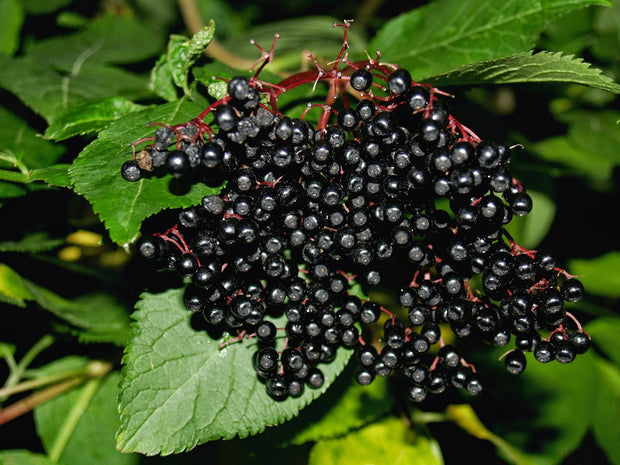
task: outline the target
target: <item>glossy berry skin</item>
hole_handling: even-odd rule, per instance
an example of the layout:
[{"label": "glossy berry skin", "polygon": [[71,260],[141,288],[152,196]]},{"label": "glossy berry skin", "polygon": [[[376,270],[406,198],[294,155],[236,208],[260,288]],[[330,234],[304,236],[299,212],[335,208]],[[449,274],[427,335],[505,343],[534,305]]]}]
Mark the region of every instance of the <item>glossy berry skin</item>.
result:
[{"label": "glossy berry skin", "polygon": [[401,95],[405,93],[409,88],[411,86],[412,80],[410,73],[404,68],[399,68],[391,73],[388,79],[388,89],[392,94],[397,95]]},{"label": "glossy berry skin", "polygon": [[278,365],[278,360],[279,356],[277,352],[274,348],[269,347],[265,347],[258,350],[254,355],[253,361],[255,369],[262,372],[267,373],[276,372]]},{"label": "glossy berry skin", "polygon": [[157,236],[148,236],[140,239],[138,246],[138,250],[142,257],[149,259],[162,259],[167,249],[166,244],[164,240]]},{"label": "glossy berry skin", "polygon": [[358,126],[359,122],[359,117],[357,111],[351,108],[345,108],[339,111],[337,120],[340,126],[347,131],[352,131]]},{"label": "glossy berry skin", "polygon": [[142,172],[139,166],[137,161],[133,160],[129,160],[124,162],[121,168],[121,174],[123,178],[127,181],[132,182],[136,182],[142,178]]},{"label": "glossy berry skin", "polygon": [[571,341],[567,340],[563,340],[554,344],[555,352],[555,357],[556,361],[564,364],[573,362],[577,354],[575,347]]},{"label": "glossy berry skin", "polygon": [[372,369],[360,367],[356,370],[355,379],[357,383],[363,386],[367,386],[372,383],[376,375]]},{"label": "glossy berry skin", "polygon": [[414,384],[412,384],[408,390],[408,395],[410,400],[416,403],[421,403],[427,398],[428,394],[428,388]]},{"label": "glossy berry skin", "polygon": [[460,353],[456,347],[452,345],[446,345],[439,350],[438,355],[440,363],[447,368],[451,369],[455,369],[460,365],[461,359]]},{"label": "glossy berry skin", "polygon": [[581,354],[585,353],[591,346],[591,339],[589,335],[585,333],[580,331],[576,331],[570,335],[569,339],[573,346],[576,353]]},{"label": "glossy berry skin", "polygon": [[482,392],[483,388],[483,383],[481,378],[478,373],[471,373],[466,379],[465,388],[468,393],[472,395],[478,395]]},{"label": "glossy berry skin", "polygon": [[256,329],[256,335],[259,341],[266,342],[270,342],[274,340],[277,333],[277,328],[271,321],[263,320]]},{"label": "glossy berry skin", "polygon": [[538,343],[534,349],[533,353],[536,360],[541,363],[547,363],[555,359],[555,349],[549,341],[543,340]]},{"label": "glossy berry skin", "polygon": [[274,400],[278,401],[282,401],[286,399],[288,395],[288,383],[286,379],[283,374],[276,374],[269,377],[266,382],[266,388],[267,392]]},{"label": "glossy berry skin", "polygon": [[[357,383],[367,386],[378,376],[402,373],[410,401],[420,402],[451,387],[476,395],[483,391],[483,380],[457,342],[468,339],[502,347],[514,340],[514,348],[502,358],[508,373],[519,374],[526,368],[526,352],[532,352],[536,361],[568,363],[589,349],[592,341],[563,303],[581,301],[585,290],[579,281],[557,267],[551,254],[526,250],[513,242],[505,228],[515,216],[523,216],[532,209],[532,199],[509,169],[510,148],[500,143],[479,139],[456,120],[438,89],[414,83],[408,70],[371,61],[365,65],[349,64],[338,77],[330,76],[339,95],[315,127],[308,118],[287,116],[274,108],[279,92],[295,87],[314,72],[286,80],[286,86],[262,87],[255,78],[236,76],[228,81],[227,96],[208,107],[209,119],[157,129],[153,143],[123,165],[121,175],[132,183],[150,174],[151,166],[192,182],[201,182],[220,191],[177,213],[175,226],[140,242],[139,253],[161,270],[173,271],[185,280],[184,305],[190,311],[202,313],[206,323],[231,334],[239,343],[254,350],[253,367],[269,396],[278,401],[302,395],[305,390],[324,386],[323,365],[332,362],[341,350],[355,350]],[[399,312],[370,298],[372,287],[393,280],[398,289]],[[355,92],[341,99],[342,85],[348,83]],[[286,341],[281,354],[275,349],[278,330],[283,332],[277,346]],[[357,286],[366,297],[355,297]]]},{"label": "glossy berry skin", "polygon": [[429,97],[428,90],[421,86],[413,86],[408,89],[406,96],[406,100],[409,107],[412,111],[416,112],[421,110],[427,107],[429,103]]},{"label": "glossy berry skin", "polygon": [[312,389],[317,389],[321,387],[324,383],[325,379],[323,374],[321,370],[317,368],[313,368],[310,372],[306,381],[306,384]]},{"label": "glossy berry skin", "polygon": [[569,278],[562,283],[561,288],[561,293],[564,300],[570,302],[578,302],[583,298],[584,294],[584,288],[582,282],[575,278]]},{"label": "glossy berry skin", "polygon": [[504,358],[504,363],[508,372],[514,375],[520,374],[525,370],[526,366],[526,360],[525,356],[523,352],[519,350],[513,350],[508,352]]},{"label": "glossy berry skin", "polygon": [[525,192],[520,192],[509,197],[509,204],[513,212],[517,216],[524,216],[530,212],[533,206],[532,198]]},{"label": "glossy berry skin", "polygon": [[178,150],[174,150],[169,152],[166,158],[166,167],[169,173],[176,177],[188,174],[191,168],[189,159],[184,151]]},{"label": "glossy berry skin", "polygon": [[360,68],[352,73],[350,77],[350,84],[355,90],[360,92],[368,90],[372,84],[373,80],[372,75],[370,71],[364,68]]}]

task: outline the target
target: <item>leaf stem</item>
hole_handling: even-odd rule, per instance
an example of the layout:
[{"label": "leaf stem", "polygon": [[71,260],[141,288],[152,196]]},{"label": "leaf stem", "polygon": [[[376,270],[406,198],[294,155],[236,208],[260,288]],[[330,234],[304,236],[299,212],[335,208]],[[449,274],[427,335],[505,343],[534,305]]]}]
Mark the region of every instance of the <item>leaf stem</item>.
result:
[{"label": "leaf stem", "polygon": [[[61,453],[70,435],[74,429],[77,422],[88,404],[100,382],[112,369],[112,364],[108,362],[94,360],[90,362],[87,366],[82,375],[53,385],[32,394],[8,406],[0,411],[0,425],[7,423],[12,420],[31,411],[38,406],[77,386],[90,379],[81,395],[71,411],[56,440],[51,449],[56,454]],[[96,381],[94,384],[90,381]]]},{"label": "leaf stem", "polygon": [[87,375],[88,371],[87,367],[79,369],[67,371],[39,378],[32,379],[9,386],[0,389],[0,398],[9,396],[58,382],[67,378],[80,377]]},{"label": "leaf stem", "polygon": [[12,420],[31,411],[37,406],[59,395],[80,384],[84,381],[85,377],[80,377],[56,384],[40,391],[34,393],[27,397],[16,402],[1,410],[0,411],[0,425],[7,423]]},{"label": "leaf stem", "polygon": [[58,461],[77,425],[102,382],[102,378],[95,378],[89,380],[84,387],[73,407],[69,412],[49,450],[48,457],[54,462]]},{"label": "leaf stem", "polygon": [[19,172],[8,170],[0,170],[0,180],[14,182],[23,184],[27,184],[31,182],[29,176],[25,174]]},{"label": "leaf stem", "polygon": [[39,353],[51,346],[54,341],[54,337],[48,334],[44,336],[31,347],[22,358],[15,368],[9,375],[4,385],[6,388],[17,384],[30,364]]}]

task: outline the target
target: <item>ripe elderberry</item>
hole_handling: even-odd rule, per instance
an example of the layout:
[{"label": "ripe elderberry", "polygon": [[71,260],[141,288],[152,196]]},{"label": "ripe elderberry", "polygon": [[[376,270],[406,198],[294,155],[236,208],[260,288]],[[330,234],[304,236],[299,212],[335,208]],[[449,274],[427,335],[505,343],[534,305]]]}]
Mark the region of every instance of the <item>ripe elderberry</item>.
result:
[{"label": "ripe elderberry", "polygon": [[[260,71],[250,78],[235,76],[227,81],[227,94],[189,122],[156,128],[150,144],[121,165],[121,176],[132,183],[162,173],[217,187],[197,205],[179,211],[176,226],[140,239],[136,250],[157,269],[173,271],[185,281],[184,304],[189,311],[201,313],[207,324],[231,333],[234,342],[256,337],[252,366],[269,396],[278,402],[302,395],[305,388],[318,389],[326,382],[322,367],[334,361],[339,350],[355,351],[355,380],[362,386],[397,372],[405,376],[409,398],[416,403],[454,388],[475,396],[484,390],[483,376],[469,362],[458,341],[467,338],[508,349],[502,360],[509,373],[518,374],[526,369],[526,351],[539,363],[568,363],[591,348],[591,340],[566,305],[584,299],[583,283],[560,268],[548,252],[527,250],[515,243],[505,228],[515,216],[527,215],[533,207],[531,196],[510,170],[511,148],[500,142],[481,138],[459,122],[437,88],[413,81],[408,70],[369,59],[353,63],[346,58],[346,42],[332,69],[299,73],[278,84],[259,80]],[[330,93],[323,105],[310,102],[307,108],[320,107],[323,111],[314,124],[308,117],[311,113],[287,114],[277,104],[281,93],[302,85],[318,87],[329,82]],[[399,288],[394,308],[360,296],[383,284]],[[347,88],[360,99],[338,97]],[[450,332],[455,342],[444,343],[442,332]],[[278,329],[273,318],[286,319]]]}]

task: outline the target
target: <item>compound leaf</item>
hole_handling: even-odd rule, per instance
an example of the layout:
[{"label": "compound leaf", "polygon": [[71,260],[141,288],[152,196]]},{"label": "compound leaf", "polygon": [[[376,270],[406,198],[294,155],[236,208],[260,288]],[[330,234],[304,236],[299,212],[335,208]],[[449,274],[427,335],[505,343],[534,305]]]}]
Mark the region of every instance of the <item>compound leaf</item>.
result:
[{"label": "compound leaf", "polygon": [[37,253],[53,249],[63,244],[64,240],[60,238],[52,238],[45,232],[37,232],[25,236],[16,241],[4,241],[0,242],[0,252],[10,252]]},{"label": "compound leaf", "polygon": [[600,69],[594,68],[582,59],[560,53],[545,52],[535,53],[529,52],[504,58],[467,65],[445,74],[431,77],[428,81],[438,86],[486,84],[506,84],[536,82],[563,82],[580,84],[601,89],[615,93],[620,93],[620,85],[616,83],[609,77],[602,74]]},{"label": "compound leaf", "polygon": [[369,50],[381,50],[383,60],[398,64],[410,71],[414,79],[421,80],[458,69],[463,66],[482,61],[488,61],[532,50],[539,35],[551,21],[571,11],[591,5],[611,5],[605,0],[508,0],[500,2],[492,0],[473,0],[465,2],[458,0],[438,0],[398,16],[384,24],[369,46]]},{"label": "compound leaf", "polygon": [[176,195],[170,191],[170,184],[176,181],[169,175],[140,180],[133,183],[126,181],[121,177],[120,170],[123,163],[132,157],[132,142],[153,136],[155,129],[149,123],[175,124],[185,122],[197,116],[204,107],[186,99],[181,100],[122,116],[99,134],[98,138],[86,147],[75,160],[69,173],[77,192],[87,198],[107,228],[111,239],[118,244],[125,245],[135,241],[144,219],[167,208],[183,208],[199,203],[202,197],[220,191],[202,184],[194,184],[186,194]]},{"label": "compound leaf", "polygon": [[55,163],[62,154],[64,150],[62,146],[43,139],[38,135],[36,130],[29,126],[25,121],[0,105],[0,119],[3,123],[0,126],[0,147],[5,151],[9,151],[16,155],[19,155],[20,161],[26,168],[31,169],[42,168]]},{"label": "compound leaf", "polygon": [[149,95],[146,78],[122,69],[109,65],[93,64],[77,68],[73,73],[67,73],[57,70],[51,65],[28,56],[12,58],[0,54],[0,67],[4,70],[0,75],[0,87],[12,92],[26,105],[49,121],[71,108],[90,101],[115,96],[123,96],[129,99],[136,99],[145,97]]},{"label": "compound leaf", "polygon": [[69,164],[56,164],[51,166],[30,171],[30,181],[42,181],[51,186],[64,187],[71,187],[72,183],[68,172],[71,165]]},{"label": "compound leaf", "polygon": [[19,306],[25,306],[27,301],[33,301],[62,320],[70,324],[73,332],[84,342],[110,342],[122,347],[127,342],[129,334],[129,318],[125,308],[112,295],[103,293],[80,296],[72,300],[64,298],[22,277],[8,266],[0,264],[0,299]]},{"label": "compound leaf", "polygon": [[[121,425],[117,435],[117,445],[120,451],[165,455],[190,449],[207,441],[252,435],[292,418],[304,407],[324,392],[344,368],[353,351],[339,348],[335,361],[327,365],[319,365],[325,376],[326,381],[322,388],[315,390],[306,388],[302,396],[278,402],[271,399],[252,368],[252,356],[256,349],[256,341],[249,339],[218,348],[227,338],[213,339],[203,331],[192,328],[192,314],[184,308],[182,289],[173,289],[160,294],[144,293],[133,316],[137,321],[132,325],[134,336],[125,350],[119,398],[119,410],[121,414]],[[276,325],[284,323],[285,316],[275,320]],[[201,321],[201,315],[195,315]]]},{"label": "compound leaf", "polygon": [[202,54],[207,45],[212,41],[215,33],[215,24],[212,19],[209,24],[195,34],[188,40],[170,42],[168,50],[168,61],[171,71],[172,78],[175,84],[183,89],[188,94],[189,90],[187,86],[187,82],[190,68]]},{"label": "compound leaf", "polygon": [[209,24],[189,38],[179,35],[171,35],[168,44],[166,53],[161,55],[151,73],[150,88],[163,98],[169,101],[175,100],[177,96],[176,87],[183,89],[185,96],[189,94],[188,80],[190,69],[202,54],[207,46],[212,41],[215,34],[215,23],[212,19]]},{"label": "compound leaf", "polygon": [[99,19],[92,21],[86,29],[72,34],[57,36],[35,43],[26,49],[26,55],[39,62],[51,65],[56,69],[71,73],[73,75],[78,74],[80,69],[94,65],[124,64],[140,62],[157,54],[162,45],[160,36],[134,18],[123,16],[104,15]]},{"label": "compound leaf", "polygon": [[111,122],[121,116],[127,113],[137,111],[145,107],[134,103],[130,100],[120,95],[89,102],[67,110],[55,116],[51,121],[45,132],[44,137],[51,140],[61,141],[76,135],[82,135],[94,133],[103,129]]}]

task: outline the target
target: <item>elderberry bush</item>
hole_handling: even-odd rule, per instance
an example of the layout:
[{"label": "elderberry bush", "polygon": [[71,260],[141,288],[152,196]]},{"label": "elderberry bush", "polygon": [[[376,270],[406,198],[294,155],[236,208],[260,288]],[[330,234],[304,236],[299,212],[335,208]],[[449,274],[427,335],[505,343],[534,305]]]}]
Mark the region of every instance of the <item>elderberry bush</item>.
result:
[{"label": "elderberry bush", "polygon": [[[165,231],[143,235],[138,245],[139,253],[157,268],[179,274],[187,283],[183,297],[187,310],[202,314],[208,325],[231,333],[230,343],[254,336],[257,341],[252,366],[271,398],[280,401],[323,386],[322,365],[331,362],[340,348],[354,351],[358,366],[355,377],[362,386],[397,372],[407,380],[409,399],[418,403],[453,386],[475,396],[484,390],[484,376],[470,363],[457,342],[465,338],[507,348],[502,360],[509,373],[520,374],[526,369],[525,352],[531,352],[539,363],[568,363],[589,349],[590,338],[564,304],[580,301],[585,291],[580,281],[557,266],[555,258],[544,251],[527,250],[515,242],[504,228],[514,218],[529,214],[533,204],[526,188],[511,172],[511,154],[522,147],[480,138],[451,113],[448,95],[430,85],[414,82],[406,69],[369,60],[353,63],[346,60],[343,48],[332,70],[297,75],[269,87],[255,75],[229,79],[226,96],[210,105],[200,116],[183,124],[158,127],[148,144],[122,165],[121,174],[129,183],[165,173],[197,183],[226,184],[219,193],[204,197],[200,204],[179,211],[178,222]],[[350,98],[326,102],[318,122],[281,113],[275,103],[280,92],[321,79],[331,79],[334,89]],[[397,269],[400,289],[393,311],[352,291],[360,285],[364,295],[393,275]],[[272,320],[286,314],[286,326],[277,328]],[[453,333],[455,343],[444,343],[445,332]],[[275,339],[285,339],[283,351],[276,350]]]}]

